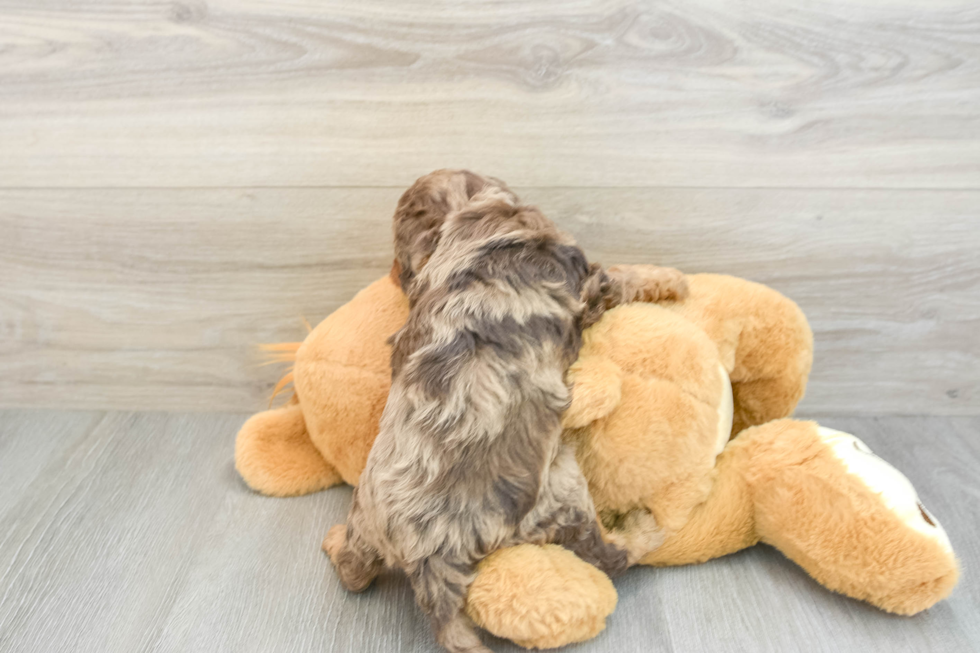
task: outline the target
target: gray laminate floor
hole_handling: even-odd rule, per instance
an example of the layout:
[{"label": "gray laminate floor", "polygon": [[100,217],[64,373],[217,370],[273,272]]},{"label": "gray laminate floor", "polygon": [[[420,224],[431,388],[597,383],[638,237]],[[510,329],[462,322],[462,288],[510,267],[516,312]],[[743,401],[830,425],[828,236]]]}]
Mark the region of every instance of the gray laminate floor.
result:
[{"label": "gray laminate floor", "polygon": [[[342,591],[318,545],[329,526],[345,516],[350,488],[338,488],[299,499],[271,499],[251,493],[236,476],[232,463],[233,439],[245,415],[7,411],[0,416],[0,650],[22,652],[252,651],[265,653],[315,651],[434,651],[434,642],[402,578],[394,574],[382,577],[374,589],[356,597]],[[895,617],[824,590],[776,551],[762,546],[697,567],[632,570],[617,582],[621,602],[603,635],[570,651],[860,651],[980,651],[980,588],[975,571],[980,563],[980,418],[885,418],[826,418],[823,424],[857,434],[910,477],[925,503],[943,522],[962,561],[963,577],[951,599],[914,618]],[[496,651],[517,651],[518,647],[488,638]]]}]

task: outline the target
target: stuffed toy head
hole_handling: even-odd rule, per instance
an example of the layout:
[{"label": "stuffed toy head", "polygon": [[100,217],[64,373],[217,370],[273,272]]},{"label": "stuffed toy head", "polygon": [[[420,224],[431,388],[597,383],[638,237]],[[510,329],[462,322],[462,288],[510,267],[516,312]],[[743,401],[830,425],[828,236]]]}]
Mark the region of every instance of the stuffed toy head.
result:
[{"label": "stuffed toy head", "polygon": [[[958,567],[950,543],[937,519],[920,503],[910,482],[853,436],[788,418],[803,394],[812,359],[812,335],[804,317],[794,303],[765,286],[722,275],[690,275],[690,294],[683,302],[625,305],[612,310],[585,334],[580,356],[569,372],[574,399],[564,418],[566,437],[573,440],[603,525],[610,538],[628,539],[639,525],[630,517],[639,506],[651,511],[663,544],[640,561],[649,566],[699,563],[762,542],[773,545],[828,588],[899,614],[915,614],[947,596],[957,581]],[[236,444],[236,468],[253,489],[274,496],[306,494],[343,482],[356,485],[377,432],[390,381],[388,337],[404,323],[409,307],[396,281],[387,276],[370,285],[313,330],[303,342],[278,347],[293,364],[294,396],[286,406],[256,414],[241,428]],[[561,547],[522,545],[495,552],[482,562],[467,599],[467,611],[479,626],[526,647],[548,648],[590,638],[601,631],[617,600],[609,578]]]}]

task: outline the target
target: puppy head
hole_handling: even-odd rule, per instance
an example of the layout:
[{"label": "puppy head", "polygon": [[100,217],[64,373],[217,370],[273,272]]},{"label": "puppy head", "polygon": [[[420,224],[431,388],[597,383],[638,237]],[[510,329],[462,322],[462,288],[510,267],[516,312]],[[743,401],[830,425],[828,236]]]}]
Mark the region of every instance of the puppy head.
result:
[{"label": "puppy head", "polygon": [[400,198],[393,219],[395,259],[392,272],[405,292],[437,247],[441,228],[447,216],[461,209],[478,193],[488,187],[498,188],[516,199],[503,182],[495,178],[482,176],[465,170],[450,170],[445,169],[432,172],[418,179]]}]

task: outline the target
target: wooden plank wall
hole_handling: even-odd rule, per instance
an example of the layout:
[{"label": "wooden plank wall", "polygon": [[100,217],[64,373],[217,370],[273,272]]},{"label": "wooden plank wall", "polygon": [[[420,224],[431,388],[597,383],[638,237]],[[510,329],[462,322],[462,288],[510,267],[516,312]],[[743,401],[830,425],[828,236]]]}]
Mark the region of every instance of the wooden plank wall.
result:
[{"label": "wooden plank wall", "polygon": [[817,355],[805,413],[977,413],[980,405],[980,5],[970,0],[898,0],[730,2],[533,2],[245,0],[115,2],[111,0],[0,0],[0,406],[199,410],[259,410],[278,371],[256,366],[251,344],[302,338],[301,315],[316,322],[386,270],[390,259],[388,219],[400,191],[419,175],[437,167],[466,167],[502,177],[576,235],[591,255],[606,263],[656,261],[694,271],[727,272],[770,284],[800,302],[815,327]]}]

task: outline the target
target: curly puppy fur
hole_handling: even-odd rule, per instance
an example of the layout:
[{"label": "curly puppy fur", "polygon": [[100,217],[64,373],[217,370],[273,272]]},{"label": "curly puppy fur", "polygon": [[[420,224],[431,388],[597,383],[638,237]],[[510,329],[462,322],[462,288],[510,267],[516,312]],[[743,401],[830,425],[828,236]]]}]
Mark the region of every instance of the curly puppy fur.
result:
[{"label": "curly puppy fur", "polygon": [[570,446],[562,442],[561,415],[571,401],[564,375],[579,352],[582,330],[597,320],[605,310],[622,302],[676,297],[684,292],[683,277],[676,271],[640,265],[608,272],[588,262],[571,237],[561,232],[537,209],[523,205],[502,182],[463,171],[437,171],[418,180],[401,198],[395,216],[395,273],[410,299],[408,323],[392,338],[392,385],[378,435],[357,488],[346,526],[334,527],[324,544],[344,585],[353,592],[366,589],[385,564],[406,571],[420,607],[428,614],[438,641],[450,651],[486,651],[462,609],[476,563],[496,549],[524,542],[561,544],[610,575],[618,574],[656,544],[634,543],[631,552],[603,539],[588,488]]}]

